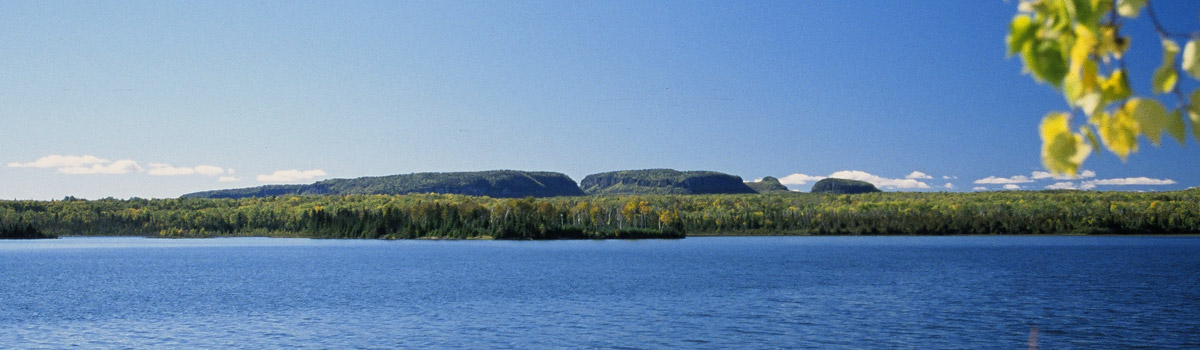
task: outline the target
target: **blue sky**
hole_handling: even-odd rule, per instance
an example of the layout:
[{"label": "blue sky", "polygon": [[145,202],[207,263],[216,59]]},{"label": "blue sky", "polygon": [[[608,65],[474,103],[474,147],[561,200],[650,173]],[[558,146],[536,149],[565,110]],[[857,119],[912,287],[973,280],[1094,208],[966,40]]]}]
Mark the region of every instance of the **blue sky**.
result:
[{"label": "blue sky", "polygon": [[[301,2],[150,1],[6,2],[0,6],[0,112],[4,126],[0,160],[0,199],[169,197],[200,190],[415,172],[505,169],[559,171],[577,180],[599,171],[651,168],[723,171],[750,180],[768,175],[786,179],[792,189],[807,191],[814,179],[834,175],[872,180],[887,190],[1041,189],[1059,182],[1100,190],[1174,190],[1200,185],[1200,149],[1193,138],[1184,148],[1170,140],[1157,149],[1143,139],[1140,151],[1125,162],[1106,152],[1094,153],[1084,165],[1093,176],[1071,181],[1040,177],[1038,123],[1045,113],[1068,108],[1059,93],[1021,73],[1020,61],[1005,57],[1004,37],[1017,4],[1003,1],[644,1],[576,2],[543,1]],[[1143,16],[1122,29],[1134,37],[1129,63],[1135,92],[1149,94],[1149,76],[1161,59],[1157,36]],[[1154,5],[1166,24],[1181,31],[1197,30],[1200,2],[1162,1]],[[1196,82],[1182,79],[1189,92]]]}]

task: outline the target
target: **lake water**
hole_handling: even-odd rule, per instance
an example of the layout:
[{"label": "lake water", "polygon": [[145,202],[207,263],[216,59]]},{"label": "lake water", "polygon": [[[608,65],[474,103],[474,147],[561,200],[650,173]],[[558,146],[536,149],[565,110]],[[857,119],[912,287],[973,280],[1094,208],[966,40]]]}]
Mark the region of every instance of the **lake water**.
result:
[{"label": "lake water", "polygon": [[955,348],[1025,349],[1034,330],[1041,349],[1098,348],[1200,348],[1200,237],[700,237],[681,240],[516,242],[508,241],[378,241],[236,238],[177,240],[134,238],[71,238],[31,241],[0,241],[0,348],[234,348],[257,349],[530,348]]}]

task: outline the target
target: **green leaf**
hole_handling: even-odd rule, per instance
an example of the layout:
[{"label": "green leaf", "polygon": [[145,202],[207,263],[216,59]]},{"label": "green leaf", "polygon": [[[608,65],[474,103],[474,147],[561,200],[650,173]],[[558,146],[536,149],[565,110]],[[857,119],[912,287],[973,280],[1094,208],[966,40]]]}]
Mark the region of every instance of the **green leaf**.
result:
[{"label": "green leaf", "polygon": [[1195,138],[1200,141],[1200,113],[1189,111],[1188,115],[1191,123],[1193,136]]},{"label": "green leaf", "polygon": [[1023,51],[1026,45],[1034,41],[1038,27],[1028,15],[1019,15],[1014,17],[1010,25],[1010,34],[1007,38],[1008,48],[1008,56]]},{"label": "green leaf", "polygon": [[1127,102],[1124,107],[1136,122],[1140,131],[1144,135],[1156,146],[1160,145],[1162,132],[1167,129],[1169,122],[1166,108],[1156,100],[1150,99],[1135,98]]},{"label": "green leaf", "polygon": [[1079,127],[1080,133],[1081,134],[1086,137],[1090,147],[1094,149],[1098,149],[1101,147],[1096,135],[1091,128],[1085,125]]},{"label": "green leaf", "polygon": [[1177,73],[1171,66],[1162,66],[1156,70],[1153,76],[1153,87],[1154,93],[1159,94],[1167,93],[1173,90],[1178,78]]},{"label": "green leaf", "polygon": [[1190,107],[1188,113],[1192,128],[1193,136],[1198,140],[1200,140],[1200,89],[1197,89],[1191,94],[1189,103]]},{"label": "green leaf", "polygon": [[1132,18],[1136,18],[1142,7],[1146,5],[1147,0],[1119,0],[1117,4],[1117,10],[1120,15],[1126,17]]},{"label": "green leaf", "polygon": [[1091,152],[1091,147],[1083,141],[1083,137],[1069,132],[1068,113],[1051,113],[1044,117],[1040,127],[1040,134],[1043,142],[1042,153],[1043,165],[1053,173],[1075,175],[1081,164]]},{"label": "green leaf", "polygon": [[1183,54],[1182,69],[1194,78],[1200,79],[1200,40],[1191,40],[1184,46]]},{"label": "green leaf", "polygon": [[1163,57],[1162,61],[1164,65],[1174,65],[1176,57],[1179,53],[1179,45],[1172,40],[1168,39],[1162,39],[1163,51]]},{"label": "green leaf", "polygon": [[1173,90],[1178,79],[1178,73],[1174,66],[1175,62],[1175,58],[1179,51],[1178,45],[1174,41],[1167,39],[1163,39],[1163,60],[1162,65],[1158,68],[1154,74],[1152,83],[1154,92],[1158,94],[1166,93]]},{"label": "green leaf", "polygon": [[1182,110],[1176,110],[1167,115],[1166,125],[1165,127],[1168,134],[1179,142],[1181,146],[1186,146],[1186,129],[1183,118]]},{"label": "green leaf", "polygon": [[1068,3],[1070,6],[1070,10],[1072,10],[1076,19],[1082,23],[1089,24],[1093,23],[1093,21],[1095,14],[1090,0],[1073,0]]},{"label": "green leaf", "polygon": [[1038,80],[1047,82],[1057,87],[1061,86],[1063,79],[1068,72],[1068,67],[1063,55],[1060,45],[1056,41],[1050,40],[1040,42],[1040,43],[1023,51],[1023,57],[1026,66],[1034,76]]}]

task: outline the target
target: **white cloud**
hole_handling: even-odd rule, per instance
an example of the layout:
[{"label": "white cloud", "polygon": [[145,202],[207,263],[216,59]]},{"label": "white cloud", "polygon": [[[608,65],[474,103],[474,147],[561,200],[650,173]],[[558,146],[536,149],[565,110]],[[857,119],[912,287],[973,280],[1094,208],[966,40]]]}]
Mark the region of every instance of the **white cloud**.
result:
[{"label": "white cloud", "polygon": [[985,187],[981,186],[980,186],[973,187],[972,191],[984,191],[989,190]]},{"label": "white cloud", "polygon": [[260,182],[293,182],[308,181],[318,177],[325,176],[328,174],[324,171],[319,169],[305,170],[304,171],[292,169],[293,170],[280,170],[268,175],[258,175],[256,179]]},{"label": "white cloud", "polygon": [[218,182],[235,182],[240,181],[240,179],[232,176],[222,176],[218,178]]},{"label": "white cloud", "polygon": [[150,168],[147,172],[147,174],[157,176],[172,176],[191,175],[196,174],[208,176],[215,176],[223,174],[226,171],[220,167],[208,165],[201,165],[194,167],[174,167],[168,164],[160,163],[152,163],[148,165]]},{"label": "white cloud", "polygon": [[57,172],[64,174],[78,175],[101,174],[126,174],[136,172],[144,172],[148,175],[157,176],[169,176],[192,175],[217,176],[227,173],[232,174],[233,170],[210,165],[200,165],[193,167],[177,167],[163,163],[152,163],[148,165],[149,169],[144,169],[135,161],[128,159],[113,161],[89,155],[76,156],[50,155],[38,159],[32,162],[24,163],[13,162],[8,164],[9,167],[20,168],[56,168]]},{"label": "white cloud", "polygon": [[1003,184],[1005,189],[1021,189],[1016,184],[1032,183],[1036,180],[1060,180],[1043,187],[1047,189],[1067,189],[1090,190],[1094,189],[1098,186],[1122,186],[1135,185],[1152,186],[1177,184],[1173,179],[1156,179],[1144,177],[1121,178],[1096,180],[1083,180],[1096,177],[1096,172],[1091,170],[1084,170],[1075,176],[1061,175],[1056,175],[1049,172],[1039,171],[1033,171],[1030,177],[1019,175],[1007,178],[1002,178],[991,176],[973,182],[977,184]]},{"label": "white cloud", "polygon": [[945,183],[943,186],[944,188],[949,189],[953,189],[956,187],[951,183]]},{"label": "white cloud", "polygon": [[[885,178],[862,171],[852,170],[845,170],[832,173],[827,176],[813,176],[799,173],[793,174],[779,178],[781,184],[788,185],[803,185],[809,182],[816,181],[826,178],[836,178],[856,180],[868,182],[880,188],[899,189],[930,188],[929,184],[917,180],[908,178],[902,179]],[[926,175],[919,172],[914,172],[911,176],[915,174]]]},{"label": "white cloud", "polygon": [[959,178],[956,176],[943,175],[942,178],[944,180],[950,180],[954,179],[955,180]]},{"label": "white cloud", "polygon": [[158,163],[151,163],[147,172],[147,174],[155,176],[167,176],[190,175],[195,173],[194,168],[182,167],[173,167],[168,164]]},{"label": "white cloud", "polygon": [[1075,183],[1071,182],[1057,182],[1051,185],[1045,186],[1046,189],[1078,189],[1078,187]]},{"label": "white cloud", "polygon": [[974,184],[1010,184],[1029,183],[1034,181],[1025,176],[1021,175],[1011,177],[1007,178],[1001,178],[994,176],[990,176],[986,178],[974,181]]},{"label": "white cloud", "polygon": [[1085,178],[1091,178],[1096,176],[1095,172],[1091,170],[1084,170],[1075,176],[1065,175],[1056,175],[1048,172],[1040,171],[1036,171],[1032,172],[1032,178],[1037,180],[1044,179],[1067,180],[1071,180]]},{"label": "white cloud", "polygon": [[778,179],[781,184],[788,185],[803,185],[808,182],[815,181],[825,178],[824,176],[812,176],[804,174],[796,173]]},{"label": "white cloud", "polygon": [[1085,182],[1095,185],[1169,185],[1176,184],[1176,181],[1169,179],[1156,179],[1144,177],[1137,177],[1135,178],[1123,178],[1087,181]]},{"label": "white cloud", "polygon": [[1176,184],[1176,181],[1169,179],[1156,179],[1144,177],[1136,177],[1134,178],[1123,178],[1096,180],[1092,180],[1077,182],[1058,182],[1045,187],[1048,189],[1071,189],[1090,190],[1094,189],[1098,186],[1124,186],[1137,185],[1148,186],[1169,185]]},{"label": "white cloud", "polygon": [[194,168],[196,173],[201,175],[210,176],[215,176],[223,174],[226,171],[222,168],[217,166],[205,165],[199,165]]},{"label": "white cloud", "polygon": [[93,164],[89,167],[81,166],[61,167],[57,169],[59,173],[75,175],[106,174],[126,174],[132,172],[141,172],[145,170],[135,162],[127,159],[125,160],[120,160],[106,164]]},{"label": "white cloud", "polygon": [[922,172],[918,171],[914,171],[905,177],[907,179],[932,179],[933,177]]},{"label": "white cloud", "polygon": [[880,188],[908,189],[919,188],[931,188],[926,183],[912,179],[894,179],[877,176],[866,172],[854,170],[848,171],[841,171],[833,173],[828,177],[835,178],[839,178],[863,181],[871,183]]},{"label": "white cloud", "polygon": [[90,155],[76,156],[50,155],[38,159],[32,162],[24,163],[13,162],[8,164],[9,167],[18,168],[64,168],[68,167],[73,168],[80,168],[98,164],[105,164],[111,161]]}]

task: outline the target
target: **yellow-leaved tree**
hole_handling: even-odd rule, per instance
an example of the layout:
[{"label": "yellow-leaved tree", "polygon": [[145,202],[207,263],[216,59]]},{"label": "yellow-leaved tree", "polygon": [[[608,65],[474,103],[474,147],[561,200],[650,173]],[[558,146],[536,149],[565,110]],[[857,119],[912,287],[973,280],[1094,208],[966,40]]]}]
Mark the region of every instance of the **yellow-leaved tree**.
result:
[{"label": "yellow-leaved tree", "polygon": [[[1189,92],[1182,91],[1178,83],[1183,74],[1200,80],[1200,32],[1185,34],[1169,32],[1160,23],[1149,0],[1021,0],[1006,39],[1009,55],[1019,55],[1026,69],[1037,81],[1048,83],[1064,95],[1072,110],[1051,112],[1043,118],[1040,127],[1042,142],[1041,158],[1046,168],[1054,173],[1074,175],[1092,151],[1102,146],[1124,160],[1138,149],[1138,137],[1143,136],[1156,146],[1160,145],[1163,133],[1186,145],[1186,124],[1191,123],[1193,137],[1200,139],[1200,89]],[[1123,21],[1136,19],[1142,11],[1154,26],[1162,42],[1163,61],[1152,77],[1152,94],[1161,96],[1138,96],[1131,89],[1128,80],[1130,74],[1123,59],[1131,44],[1129,38],[1120,34]],[[1166,107],[1157,97],[1173,98],[1176,104],[1173,108]],[[1081,115],[1087,120],[1073,123],[1073,118]],[[1181,51],[1178,40],[1186,42]]]}]

